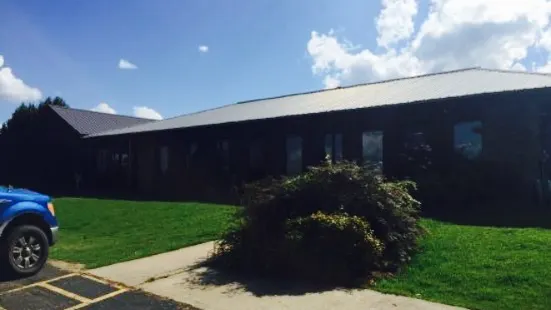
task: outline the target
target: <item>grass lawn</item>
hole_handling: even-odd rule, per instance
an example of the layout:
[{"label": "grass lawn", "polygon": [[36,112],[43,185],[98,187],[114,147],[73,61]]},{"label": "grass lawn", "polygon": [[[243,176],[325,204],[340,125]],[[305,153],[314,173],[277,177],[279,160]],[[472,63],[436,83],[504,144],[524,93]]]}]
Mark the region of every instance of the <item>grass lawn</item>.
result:
[{"label": "grass lawn", "polygon": [[[384,292],[415,297],[442,303],[484,310],[496,309],[503,310],[512,309],[551,310],[551,230],[530,228],[502,228],[458,225],[423,219],[423,224],[429,231],[422,241],[422,249],[407,269],[395,278],[378,282],[374,289]],[[190,203],[142,202],[71,198],[61,198],[55,200],[57,214],[61,225],[60,242],[52,249],[51,258],[85,264],[88,269],[164,252],[216,239],[230,223],[236,208],[232,206]]]},{"label": "grass lawn", "polygon": [[374,289],[384,292],[410,296],[474,309],[551,310],[551,230],[526,228],[503,228],[462,226],[424,219],[423,223],[431,233],[422,242],[423,252],[418,254],[408,269],[396,278],[379,282]]},{"label": "grass lawn", "polygon": [[84,264],[88,269],[160,253],[216,239],[230,222],[232,214],[236,211],[236,207],[210,204],[191,203],[143,202],[72,198],[61,198],[54,201],[58,218],[60,223],[60,242],[51,248],[51,258]]}]

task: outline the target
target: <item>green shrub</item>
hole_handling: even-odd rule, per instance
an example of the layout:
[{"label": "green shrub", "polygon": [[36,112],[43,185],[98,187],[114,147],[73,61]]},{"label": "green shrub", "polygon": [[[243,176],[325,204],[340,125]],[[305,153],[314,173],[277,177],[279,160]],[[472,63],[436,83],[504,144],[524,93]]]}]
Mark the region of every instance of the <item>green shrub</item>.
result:
[{"label": "green shrub", "polygon": [[380,240],[375,237],[366,220],[357,216],[350,216],[346,214],[337,214],[329,215],[318,211],[310,216],[287,220],[285,237],[288,269],[289,273],[308,279],[322,281],[326,283],[344,283],[354,278],[359,274],[365,274],[378,268],[377,263],[380,259],[384,247]]},{"label": "green shrub", "polygon": [[334,164],[328,163],[318,167],[312,167],[300,175],[278,179],[270,178],[247,185],[244,190],[243,207],[238,225],[227,233],[217,244],[212,261],[227,268],[273,275],[323,279],[341,283],[368,277],[375,272],[394,272],[410,260],[416,248],[421,229],[418,224],[419,204],[408,191],[416,186],[411,182],[389,182],[373,170],[348,162]]}]

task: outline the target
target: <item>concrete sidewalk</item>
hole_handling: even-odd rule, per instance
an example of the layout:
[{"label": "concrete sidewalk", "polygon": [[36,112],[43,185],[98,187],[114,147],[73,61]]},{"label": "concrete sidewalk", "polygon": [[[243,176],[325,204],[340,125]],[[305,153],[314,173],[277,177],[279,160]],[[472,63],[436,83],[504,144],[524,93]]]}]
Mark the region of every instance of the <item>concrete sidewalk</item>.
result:
[{"label": "concrete sidewalk", "polygon": [[255,310],[264,309],[268,310],[291,309],[335,309],[360,310],[373,309],[382,310],[391,309],[426,310],[459,310],[459,308],[406,297],[384,294],[369,290],[345,290],[317,291],[301,285],[277,284],[261,280],[252,280],[236,279],[205,268],[195,268],[194,265],[204,259],[213,248],[213,243],[209,242],[171,252],[91,270],[89,273],[128,285],[138,287],[146,291],[197,307],[206,310],[225,310],[230,309]]},{"label": "concrete sidewalk", "polygon": [[116,264],[95,269],[88,271],[89,273],[131,286],[139,286],[156,278],[161,278],[186,271],[197,262],[205,259],[214,247],[214,242],[208,242],[202,244],[144,258]]}]

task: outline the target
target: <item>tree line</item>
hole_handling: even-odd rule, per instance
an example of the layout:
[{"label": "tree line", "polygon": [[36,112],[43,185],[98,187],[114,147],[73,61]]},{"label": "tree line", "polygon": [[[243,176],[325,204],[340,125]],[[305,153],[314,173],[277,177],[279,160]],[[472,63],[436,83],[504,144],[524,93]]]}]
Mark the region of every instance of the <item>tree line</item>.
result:
[{"label": "tree line", "polygon": [[37,103],[21,103],[15,110],[9,119],[3,123],[0,129],[0,185],[22,187],[42,191],[55,191],[60,179],[64,179],[68,177],[63,164],[64,159],[63,152],[68,146],[61,145],[55,136],[66,134],[56,129],[60,128],[53,125],[47,109],[47,105],[69,107],[65,101],[59,97],[53,98],[49,97]]}]

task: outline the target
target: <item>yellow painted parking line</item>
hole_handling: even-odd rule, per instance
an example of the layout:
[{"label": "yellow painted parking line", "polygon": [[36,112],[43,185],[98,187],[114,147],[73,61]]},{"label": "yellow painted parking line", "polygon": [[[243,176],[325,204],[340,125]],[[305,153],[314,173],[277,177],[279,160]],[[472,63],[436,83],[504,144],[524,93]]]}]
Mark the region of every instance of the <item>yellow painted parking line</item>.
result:
[{"label": "yellow painted parking line", "polygon": [[101,278],[93,275],[81,273],[80,276],[96,282],[102,283],[102,284],[114,287],[118,289],[129,288],[129,287],[123,285],[118,283]]},{"label": "yellow painted parking line", "polygon": [[[82,273],[71,273],[58,277],[34,283],[4,292],[0,292],[0,296],[16,292],[35,287],[40,287],[59,294],[65,297],[79,301],[81,304],[65,309],[66,310],[74,310],[83,308],[89,305],[97,303],[108,299],[129,291],[131,290],[131,288],[90,275]],[[54,286],[48,283],[74,276],[80,276],[99,283],[111,286],[117,290],[108,294],[99,297],[94,299],[90,299]],[[7,310],[1,306],[0,306],[0,310]]]},{"label": "yellow painted parking line", "polygon": [[101,278],[94,275],[92,275],[83,273],[79,275],[90,280],[94,281],[113,287],[117,289],[132,289],[134,288],[119,283]]},{"label": "yellow painted parking line", "polygon": [[38,286],[42,287],[49,290],[64,296],[78,301],[82,303],[90,302],[91,300],[87,298],[81,296],[67,291],[54,286],[47,283],[40,283]]},{"label": "yellow painted parking line", "polygon": [[97,298],[66,309],[64,310],[73,310],[80,309],[87,306],[103,301],[129,291],[129,289],[125,288],[116,291],[108,294]]},{"label": "yellow painted parking line", "polygon": [[81,274],[79,275],[90,280],[95,281],[106,285],[110,285],[112,284],[103,279],[99,278],[86,274]]},{"label": "yellow painted parking line", "polygon": [[3,292],[0,292],[0,296],[5,295],[23,290],[34,287],[38,286],[45,283],[54,281],[70,277],[77,275],[76,273],[74,273],[65,275],[59,277],[46,280],[30,284],[30,285],[25,286],[17,288]]}]

